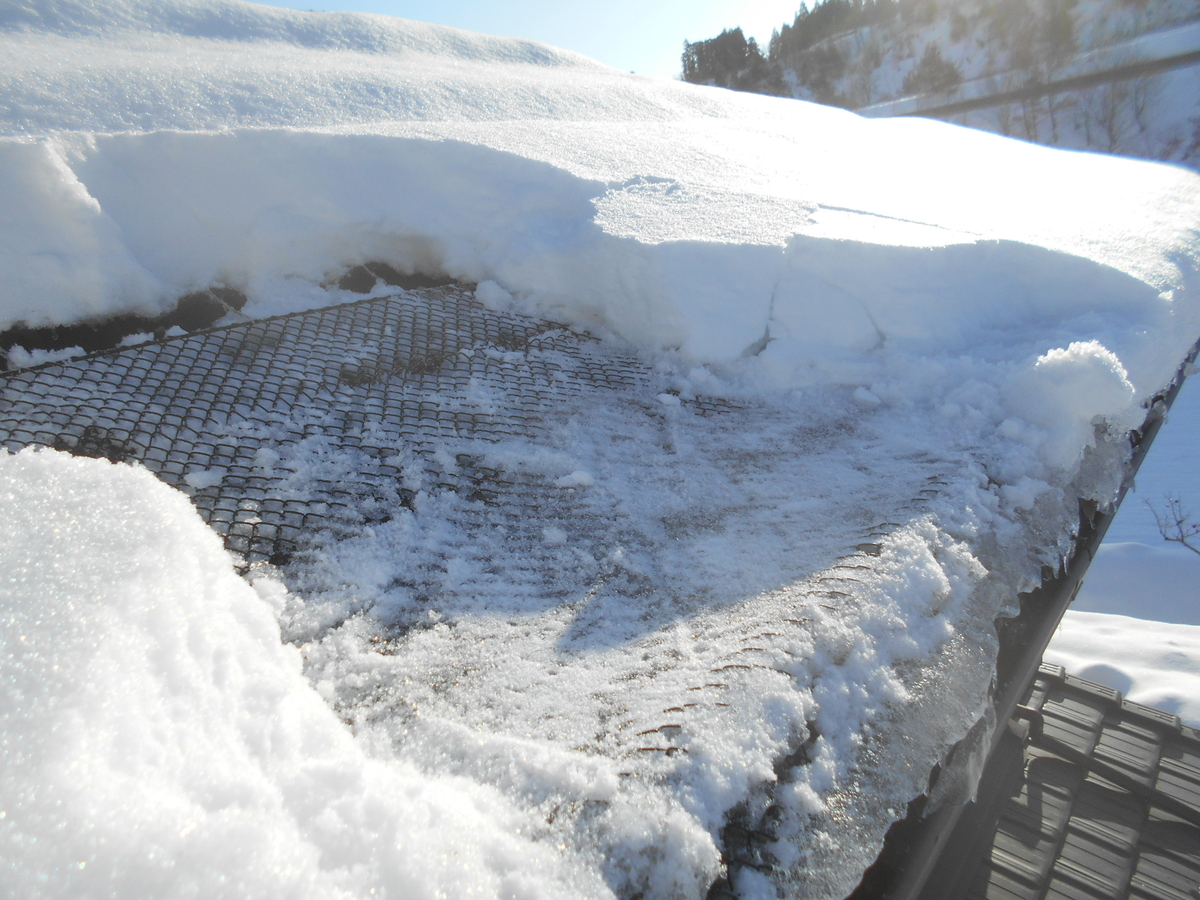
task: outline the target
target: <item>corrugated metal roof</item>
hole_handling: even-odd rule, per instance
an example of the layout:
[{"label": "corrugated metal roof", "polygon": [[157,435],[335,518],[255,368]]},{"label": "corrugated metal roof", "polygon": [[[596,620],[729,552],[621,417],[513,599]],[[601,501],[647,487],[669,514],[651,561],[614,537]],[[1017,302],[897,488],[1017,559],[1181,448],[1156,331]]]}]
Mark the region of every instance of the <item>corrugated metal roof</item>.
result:
[{"label": "corrugated metal roof", "polygon": [[1194,900],[1200,896],[1200,731],[1183,725],[1175,715],[1124,700],[1118,691],[1068,675],[1060,667],[1043,665],[1023,706],[985,770],[977,801],[969,807],[922,894],[922,900],[965,898],[995,900],[1123,900],[1127,898]]}]

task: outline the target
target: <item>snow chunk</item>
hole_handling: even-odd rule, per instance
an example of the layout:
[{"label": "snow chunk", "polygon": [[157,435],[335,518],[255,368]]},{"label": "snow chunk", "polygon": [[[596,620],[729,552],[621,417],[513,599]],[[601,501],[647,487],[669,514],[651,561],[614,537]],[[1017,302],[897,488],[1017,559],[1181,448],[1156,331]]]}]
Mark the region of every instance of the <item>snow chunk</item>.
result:
[{"label": "snow chunk", "polygon": [[1025,510],[1030,509],[1036,504],[1038,496],[1052,489],[1050,485],[1044,481],[1033,479],[1027,476],[1023,476],[1014,484],[1007,484],[1000,487],[1001,498],[1008,507],[1017,510]]},{"label": "snow chunk", "polygon": [[485,280],[476,287],[475,298],[488,309],[500,309],[504,308],[513,301],[513,296],[495,281]]},{"label": "snow chunk", "polygon": [[8,349],[6,357],[9,368],[27,368],[53,362],[65,360],[85,355],[86,351],[80,345],[53,351],[38,349],[28,350],[19,346],[13,346]]},{"label": "snow chunk", "polygon": [[861,386],[855,389],[852,395],[853,402],[865,409],[872,409],[878,407],[882,402],[879,396],[873,392]]},{"label": "snow chunk", "polygon": [[548,526],[542,530],[544,543],[551,545],[561,545],[566,543],[568,536],[566,531],[556,526]]},{"label": "snow chunk", "polygon": [[556,479],[555,485],[560,488],[583,487],[589,487],[595,484],[595,478],[590,474],[581,470],[577,470],[569,474]]},{"label": "snow chunk", "polygon": [[1097,341],[1072,342],[1067,348],[1056,348],[1039,357],[1033,365],[1019,370],[1011,377],[1006,389],[1008,408],[1045,431],[1041,452],[1047,464],[1060,469],[1069,469],[1074,465],[1085,447],[1092,445],[1094,427],[1108,421],[1126,430],[1139,424],[1142,413],[1135,404],[1136,393],[1123,364],[1117,356]]},{"label": "snow chunk", "polygon": [[139,468],[45,452],[0,453],[0,512],[6,524],[6,540],[0,544],[0,737],[0,796],[5,797],[0,858],[10,892],[27,897],[171,894],[183,883],[202,894],[251,898],[404,896],[553,897],[606,896],[606,886],[584,871],[569,849],[538,842],[538,821],[516,810],[491,789],[372,758],[303,678],[298,650],[281,644],[272,606],[280,605],[279,586],[254,589],[236,577],[217,537],[204,526],[187,500]]},{"label": "snow chunk", "polygon": [[228,471],[223,468],[214,468],[210,469],[194,469],[185,473],[184,479],[188,485],[195,489],[199,490],[220,484]]}]

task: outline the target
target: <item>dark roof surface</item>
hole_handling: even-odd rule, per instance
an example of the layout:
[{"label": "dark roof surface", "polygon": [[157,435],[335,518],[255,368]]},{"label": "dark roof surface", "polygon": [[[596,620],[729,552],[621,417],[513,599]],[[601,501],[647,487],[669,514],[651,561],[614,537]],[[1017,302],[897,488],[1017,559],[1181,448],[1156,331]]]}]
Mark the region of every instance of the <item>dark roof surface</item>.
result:
[{"label": "dark roof surface", "polygon": [[[267,560],[283,565],[314,531],[355,528],[410,500],[393,457],[397,445],[414,447],[437,485],[477,497],[537,491],[537,485],[515,483],[460,456],[455,473],[439,470],[430,458],[437,439],[462,432],[492,440],[536,434],[564,398],[588,389],[620,389],[649,382],[651,369],[629,354],[620,354],[560,325],[484,308],[464,285],[423,289],[203,331],[0,375],[0,445],[12,451],[28,446],[50,446],[80,455],[140,462],[167,483],[190,495],[203,519],[222,536],[227,548],[249,563]],[[324,440],[355,462],[339,480],[310,478],[299,492],[286,465],[265,468],[255,461],[263,449],[285,455],[303,441]],[[485,417],[469,409],[451,411],[429,401],[438,390],[461,389],[474,379],[509,400],[507,408]],[[505,359],[503,351],[542,350],[533,363],[544,377],[537,380]],[[199,469],[221,472],[209,482],[188,483],[186,475]],[[702,416],[730,404],[697,400],[690,403]],[[363,349],[373,335],[387,346],[378,359]]]},{"label": "dark roof surface", "polygon": [[1182,725],[1174,715],[1124,700],[1118,691],[1067,675],[1061,667],[1043,665],[1025,702],[987,766],[977,801],[968,808],[922,895],[922,900],[961,898],[1000,900],[1159,898],[1194,900],[1200,897],[1200,731]]}]

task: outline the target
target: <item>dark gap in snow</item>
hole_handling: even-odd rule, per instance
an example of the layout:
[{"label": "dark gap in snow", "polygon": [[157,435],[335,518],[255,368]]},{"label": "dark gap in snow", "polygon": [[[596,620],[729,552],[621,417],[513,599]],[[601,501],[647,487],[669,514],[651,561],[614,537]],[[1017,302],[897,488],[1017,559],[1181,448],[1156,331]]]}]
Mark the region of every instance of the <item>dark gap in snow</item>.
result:
[{"label": "dark gap in snow", "polygon": [[[190,332],[210,327],[223,317],[242,308],[248,299],[241,291],[225,287],[214,286],[202,291],[193,292],[181,297],[172,310],[155,317],[132,314],[123,314],[71,323],[37,327],[18,324],[0,333],[0,347],[9,352],[14,346],[29,351],[59,351],[77,347],[85,353],[93,353],[118,347],[125,338],[139,334],[153,334],[160,339],[173,327]],[[11,363],[6,352],[0,359],[0,370],[20,368]]]},{"label": "dark gap in snow", "polygon": [[136,448],[131,448],[127,443],[112,435],[108,429],[93,424],[84,427],[83,432],[76,441],[70,442],[60,437],[55,439],[51,446],[56,450],[68,452],[78,456],[107,459],[112,462],[125,462],[137,458]]},{"label": "dark gap in snow", "polygon": [[723,900],[740,896],[733,886],[739,868],[747,868],[766,873],[773,870],[776,862],[770,847],[779,840],[776,827],[782,812],[775,798],[776,789],[795,780],[796,771],[812,763],[814,749],[821,735],[816,722],[811,720],[806,723],[807,736],[792,751],[776,760],[773,767],[775,778],[757,797],[741,802],[727,813],[720,834],[721,851],[727,874],[713,882],[706,896],[706,900]]},{"label": "dark gap in snow", "polygon": [[431,276],[420,273],[404,274],[385,262],[368,262],[351,268],[341,275],[336,284],[339,289],[355,293],[366,294],[372,292],[379,280],[390,286],[411,290],[447,286],[455,283],[454,279],[444,276]]},{"label": "dark gap in snow", "polygon": [[[214,286],[204,290],[189,293],[180,298],[173,309],[158,316],[147,316],[129,313],[48,326],[15,325],[0,333],[0,372],[25,367],[10,360],[8,352],[16,346],[26,351],[61,351],[76,347],[88,354],[116,348],[129,336],[141,334],[152,334],[160,340],[173,328],[194,332],[211,327],[228,314],[242,309],[248,301],[246,295],[236,289]],[[367,294],[374,290],[378,282],[408,290],[417,290],[456,284],[453,279],[441,275],[405,274],[385,262],[369,262],[347,269],[331,286],[353,293]]]}]

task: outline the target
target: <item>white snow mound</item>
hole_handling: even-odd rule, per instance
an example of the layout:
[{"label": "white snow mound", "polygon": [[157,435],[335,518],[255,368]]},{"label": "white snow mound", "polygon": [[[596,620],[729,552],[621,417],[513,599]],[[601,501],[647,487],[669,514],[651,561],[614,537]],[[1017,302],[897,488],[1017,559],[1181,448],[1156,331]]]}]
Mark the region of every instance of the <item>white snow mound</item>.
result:
[{"label": "white snow mound", "polygon": [[496,896],[542,898],[604,894],[571,859],[532,840],[545,825],[518,812],[496,792],[459,778],[429,776],[402,762],[372,759],[301,674],[300,651],[282,643],[274,616],[286,593],[280,584],[261,580],[253,588],[235,574],[219,540],[185,499],[143,469],[45,452],[0,452],[0,511],[9,535],[0,547],[0,866],[7,892],[20,897],[188,895],[280,898]]}]

